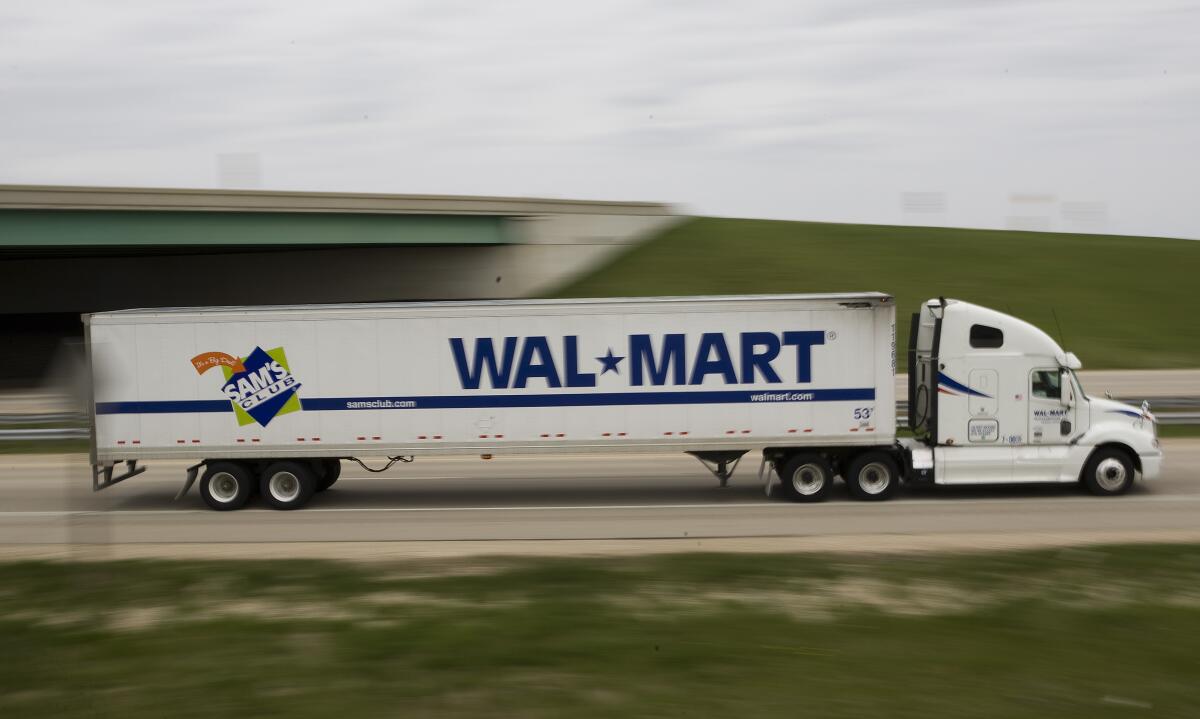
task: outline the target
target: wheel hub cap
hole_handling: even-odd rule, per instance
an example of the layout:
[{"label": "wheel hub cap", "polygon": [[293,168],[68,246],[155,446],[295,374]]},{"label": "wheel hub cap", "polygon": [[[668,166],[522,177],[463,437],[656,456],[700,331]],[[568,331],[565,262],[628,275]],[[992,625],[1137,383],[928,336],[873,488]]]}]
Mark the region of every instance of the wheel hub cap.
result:
[{"label": "wheel hub cap", "polygon": [[798,468],[794,474],[792,480],[793,487],[797,493],[807,496],[814,494],[822,488],[825,482],[824,472],[817,465],[806,464]]},{"label": "wheel hub cap", "polygon": [[289,472],[278,472],[272,476],[269,482],[269,490],[273,498],[279,501],[286,502],[294,501],[300,492],[300,483],[296,476]]},{"label": "wheel hub cap", "polygon": [[1098,485],[1107,490],[1118,490],[1123,486],[1126,480],[1127,474],[1125,467],[1119,460],[1112,458],[1106,458],[1099,463],[1096,472],[1096,481]]},{"label": "wheel hub cap", "polygon": [[864,467],[859,476],[859,484],[863,491],[869,494],[878,494],[886,489],[889,485],[891,481],[891,475],[887,468],[883,465],[879,463],[872,463]]},{"label": "wheel hub cap", "polygon": [[230,474],[225,472],[220,472],[213,477],[209,485],[209,492],[212,497],[218,501],[226,504],[236,498],[238,491],[238,480]]}]

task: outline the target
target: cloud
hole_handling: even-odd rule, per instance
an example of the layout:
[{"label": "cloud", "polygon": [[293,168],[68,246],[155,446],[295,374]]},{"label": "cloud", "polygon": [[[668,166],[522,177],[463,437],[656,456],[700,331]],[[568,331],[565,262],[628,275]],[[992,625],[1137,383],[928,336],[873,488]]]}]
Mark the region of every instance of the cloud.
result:
[{"label": "cloud", "polygon": [[265,186],[286,189],[473,193],[674,200],[714,214],[877,222],[930,221],[904,217],[899,198],[907,190],[945,192],[947,225],[1004,226],[1012,192],[1049,192],[1060,198],[1108,203],[1110,231],[1200,237],[1200,221],[1191,210],[1184,157],[1196,155],[1200,112],[1200,55],[1190,31],[1200,25],[1200,11],[1192,3],[1067,0],[963,3],[951,0],[768,2],[614,2],[589,5],[523,0],[500,3],[338,1],[159,3],[133,0],[104,4],[6,2],[0,15],[0,182],[212,186],[219,153],[255,152],[262,157]]}]

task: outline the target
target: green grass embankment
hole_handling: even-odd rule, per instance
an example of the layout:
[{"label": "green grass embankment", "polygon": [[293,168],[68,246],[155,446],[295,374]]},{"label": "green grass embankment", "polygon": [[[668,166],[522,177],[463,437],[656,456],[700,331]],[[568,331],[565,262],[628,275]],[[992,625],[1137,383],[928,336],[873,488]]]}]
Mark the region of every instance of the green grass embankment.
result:
[{"label": "green grass embankment", "polygon": [[1078,354],[1086,368],[1200,368],[1200,241],[1138,237],[708,218],[693,218],[674,227],[554,294],[570,297],[883,291],[896,296],[900,363],[905,364],[909,316],[924,300],[941,295],[979,303],[1023,318],[1059,338],[1059,324],[1065,348]]},{"label": "green grass embankment", "polygon": [[1200,633],[1200,546],[1119,547],[950,556],[692,555],[611,559],[544,559],[363,565],[303,561],[48,563],[0,564],[0,717],[390,717],[394,716],[483,717],[966,717],[970,718],[1200,716],[1194,640]]}]

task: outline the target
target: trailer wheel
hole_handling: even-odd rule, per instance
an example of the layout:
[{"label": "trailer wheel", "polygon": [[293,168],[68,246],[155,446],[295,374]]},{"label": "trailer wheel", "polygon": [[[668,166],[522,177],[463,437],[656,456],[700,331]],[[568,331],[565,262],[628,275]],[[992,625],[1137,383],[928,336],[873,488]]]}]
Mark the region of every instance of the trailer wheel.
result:
[{"label": "trailer wheel", "polygon": [[317,477],[309,463],[298,461],[279,461],[267,466],[260,479],[260,491],[263,498],[270,506],[276,509],[287,510],[296,509],[305,505],[314,493],[317,485]]},{"label": "trailer wheel", "polygon": [[238,509],[245,505],[251,495],[255,483],[253,474],[244,464],[227,461],[216,461],[207,464],[199,486],[200,495],[210,508],[220,511],[229,511]]},{"label": "trailer wheel", "polygon": [[324,458],[313,462],[314,467],[317,471],[319,478],[316,485],[316,492],[323,492],[334,484],[339,477],[341,468],[340,459],[334,458]]},{"label": "trailer wheel", "polygon": [[890,498],[896,491],[900,481],[898,465],[890,454],[882,451],[870,451],[859,455],[851,461],[844,478],[850,492],[856,499],[870,501],[880,501]]},{"label": "trailer wheel", "polygon": [[1132,461],[1127,453],[1119,449],[1109,447],[1096,450],[1089,459],[1085,466],[1082,479],[1085,486],[1093,495],[1110,496],[1122,494],[1128,491],[1133,484],[1134,472]]},{"label": "trailer wheel", "polygon": [[784,494],[793,501],[802,502],[818,502],[826,499],[833,484],[833,470],[829,462],[819,454],[796,454],[785,462],[779,473]]}]

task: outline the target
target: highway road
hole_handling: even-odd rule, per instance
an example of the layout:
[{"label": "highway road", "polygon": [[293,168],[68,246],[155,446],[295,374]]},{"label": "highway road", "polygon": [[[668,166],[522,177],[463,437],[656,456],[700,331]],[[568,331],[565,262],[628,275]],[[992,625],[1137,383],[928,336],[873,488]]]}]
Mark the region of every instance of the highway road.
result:
[{"label": "highway road", "polygon": [[753,550],[908,546],[918,539],[945,548],[969,548],[981,542],[1017,546],[1039,538],[1067,543],[1200,537],[1200,439],[1165,440],[1166,476],[1118,498],[1094,498],[1072,485],[940,488],[911,488],[889,503],[864,503],[851,500],[842,489],[826,504],[804,505],[765,495],[756,475],[758,463],[748,458],[729,487],[723,489],[690,457],[671,455],[455,458],[421,459],[375,476],[348,464],[339,482],[301,511],[277,512],[257,504],[229,514],[207,510],[195,490],[178,502],[173,497],[183,481],[183,462],[152,462],[148,472],[100,493],[91,492],[87,463],[75,457],[0,456],[0,556],[39,556],[20,549],[79,546],[157,547],[158,555],[196,555],[196,549],[219,547],[232,556],[262,556],[261,548],[320,556],[358,553],[357,545],[389,545],[391,556],[405,556],[406,548],[423,553],[555,553],[557,547],[595,548],[599,543],[634,542],[639,546]]}]

